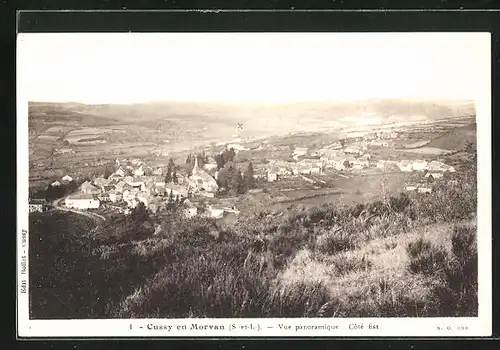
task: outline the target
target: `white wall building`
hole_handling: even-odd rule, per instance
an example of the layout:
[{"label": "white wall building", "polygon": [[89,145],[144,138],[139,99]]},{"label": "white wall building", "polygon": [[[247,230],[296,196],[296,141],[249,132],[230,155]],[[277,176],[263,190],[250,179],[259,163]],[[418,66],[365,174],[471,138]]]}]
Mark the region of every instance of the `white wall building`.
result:
[{"label": "white wall building", "polygon": [[100,201],[92,195],[90,194],[81,194],[83,195],[68,196],[65,200],[65,206],[69,208],[77,209],[82,210],[91,209],[95,209],[99,208],[100,204]]}]

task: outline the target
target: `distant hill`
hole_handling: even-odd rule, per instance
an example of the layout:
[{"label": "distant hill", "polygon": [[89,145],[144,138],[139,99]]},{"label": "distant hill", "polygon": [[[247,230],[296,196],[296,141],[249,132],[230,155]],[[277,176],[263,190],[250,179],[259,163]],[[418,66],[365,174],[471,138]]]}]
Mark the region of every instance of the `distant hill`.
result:
[{"label": "distant hill", "polygon": [[470,142],[476,145],[477,141],[476,123],[472,123],[461,127],[458,127],[433,140],[425,146],[449,150],[457,150],[462,149]]},{"label": "distant hill", "polygon": [[232,134],[236,129],[237,123],[244,123],[240,137],[262,137],[300,132],[316,132],[329,131],[356,125],[355,118],[360,117],[360,120],[373,120],[377,123],[409,122],[461,117],[474,113],[474,104],[468,101],[424,101],[402,100],[362,100],[364,101],[331,102],[262,103],[168,102],[156,102],[125,105],[87,105],[76,103],[46,103],[34,102],[30,103],[30,118],[49,114],[53,118],[70,119],[87,118],[96,124],[99,118],[103,119],[101,123],[119,123],[154,127],[161,124],[166,128],[183,128],[189,131],[204,132],[220,135]]}]

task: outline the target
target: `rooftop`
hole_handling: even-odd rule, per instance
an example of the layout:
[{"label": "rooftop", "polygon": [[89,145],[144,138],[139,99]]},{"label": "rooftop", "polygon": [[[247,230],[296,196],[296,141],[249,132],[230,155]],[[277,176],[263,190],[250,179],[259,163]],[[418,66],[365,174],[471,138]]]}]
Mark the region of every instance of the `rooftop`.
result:
[{"label": "rooftop", "polygon": [[68,196],[67,199],[72,200],[92,200],[96,199],[94,195],[90,194],[85,194],[81,193],[83,194],[77,194]]}]

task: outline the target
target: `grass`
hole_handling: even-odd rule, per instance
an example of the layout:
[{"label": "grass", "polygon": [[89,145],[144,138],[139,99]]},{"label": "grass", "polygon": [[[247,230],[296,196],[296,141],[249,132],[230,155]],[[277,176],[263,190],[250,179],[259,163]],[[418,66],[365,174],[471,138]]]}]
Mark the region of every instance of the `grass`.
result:
[{"label": "grass", "polygon": [[152,225],[129,224],[130,219],[123,218],[96,229],[83,219],[60,213],[31,214],[30,239],[32,318],[93,318],[257,317],[421,317],[477,315],[477,279],[476,190],[470,178],[453,187],[437,187],[429,196],[410,196],[402,194],[359,205],[345,205],[334,203],[316,206],[291,206],[280,215],[264,209],[232,222],[220,223],[208,218],[189,219],[173,216],[161,222],[162,234],[152,236]]}]

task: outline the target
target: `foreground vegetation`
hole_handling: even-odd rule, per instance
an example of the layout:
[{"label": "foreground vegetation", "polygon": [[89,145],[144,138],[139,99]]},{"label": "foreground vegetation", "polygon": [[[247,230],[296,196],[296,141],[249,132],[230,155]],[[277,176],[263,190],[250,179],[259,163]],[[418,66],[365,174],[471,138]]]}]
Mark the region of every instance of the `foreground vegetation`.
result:
[{"label": "foreground vegetation", "polygon": [[102,227],[95,227],[83,217],[70,213],[35,213],[30,216],[30,284],[32,318],[249,317],[391,317],[477,316],[477,254],[476,231],[477,188],[474,168],[469,164],[455,185],[441,184],[432,194],[389,197],[373,202],[351,206],[336,203],[309,208],[297,206],[283,213],[264,210],[252,217],[241,218],[235,223],[222,223],[206,218],[187,219],[179,215],[172,215],[161,221],[161,230],[155,228],[156,223],[143,212],[134,212],[131,216],[111,218]]}]

